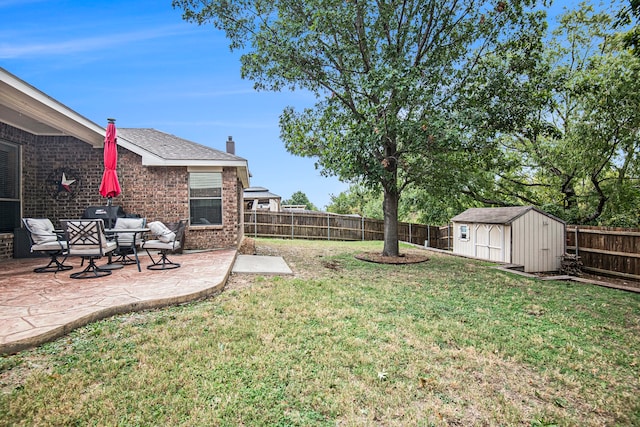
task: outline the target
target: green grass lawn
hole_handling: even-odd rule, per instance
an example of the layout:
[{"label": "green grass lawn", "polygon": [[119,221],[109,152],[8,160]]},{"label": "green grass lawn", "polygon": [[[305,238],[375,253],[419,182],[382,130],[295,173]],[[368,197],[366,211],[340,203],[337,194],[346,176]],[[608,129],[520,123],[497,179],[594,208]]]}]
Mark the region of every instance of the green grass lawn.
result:
[{"label": "green grass lawn", "polygon": [[[123,315],[91,324],[40,348],[0,359],[0,425],[194,425],[249,426],[296,425],[387,426],[504,425],[542,426],[555,425],[640,425],[640,295],[590,285],[532,280],[494,269],[490,264],[434,253],[426,263],[395,266],[362,262],[353,257],[360,252],[381,250],[381,244],[270,240],[258,239],[258,254],[282,255],[296,274],[291,277],[232,276],[224,293],[208,300],[161,310]],[[418,251],[404,246],[402,252]]]}]

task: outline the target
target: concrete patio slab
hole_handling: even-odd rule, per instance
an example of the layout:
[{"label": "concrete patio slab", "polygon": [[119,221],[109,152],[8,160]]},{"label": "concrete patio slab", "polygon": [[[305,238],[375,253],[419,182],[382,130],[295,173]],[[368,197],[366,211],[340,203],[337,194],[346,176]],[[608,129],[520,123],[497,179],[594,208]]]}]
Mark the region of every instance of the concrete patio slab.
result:
[{"label": "concrete patio slab", "polygon": [[238,255],[232,271],[234,273],[254,274],[277,275],[292,275],[293,273],[282,257],[274,256],[244,255]]},{"label": "concrete patio slab", "polygon": [[47,258],[0,260],[0,354],[12,354],[57,338],[83,325],[117,314],[155,308],[188,302],[216,294],[222,291],[236,259],[236,250],[217,250],[204,252],[172,255],[172,260],[182,264],[178,269],[163,271],[146,270],[144,260],[142,273],[133,264],[102,278],[79,280],[69,278],[70,274],[81,269],[79,258],[69,258],[66,263],[74,266],[73,270],[56,273],[34,273],[33,269],[48,262]]}]

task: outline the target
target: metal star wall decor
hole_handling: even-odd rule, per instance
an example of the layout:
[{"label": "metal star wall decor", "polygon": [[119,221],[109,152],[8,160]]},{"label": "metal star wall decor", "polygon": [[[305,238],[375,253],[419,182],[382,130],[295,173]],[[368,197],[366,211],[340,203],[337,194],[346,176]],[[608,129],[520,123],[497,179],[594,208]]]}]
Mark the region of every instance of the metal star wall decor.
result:
[{"label": "metal star wall decor", "polygon": [[49,175],[46,181],[48,187],[51,195],[55,199],[71,199],[75,198],[81,182],[79,176],[75,170],[67,168],[58,168]]}]

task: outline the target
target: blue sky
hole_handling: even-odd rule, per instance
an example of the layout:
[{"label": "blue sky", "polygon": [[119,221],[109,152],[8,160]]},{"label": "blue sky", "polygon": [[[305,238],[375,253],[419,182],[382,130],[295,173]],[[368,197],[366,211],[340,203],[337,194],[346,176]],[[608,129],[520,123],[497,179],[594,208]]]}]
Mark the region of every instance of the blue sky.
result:
[{"label": "blue sky", "polygon": [[0,0],[0,66],[82,115],[102,126],[106,126],[108,117],[115,117],[117,127],[153,128],[224,151],[228,135],[236,141],[236,154],[247,159],[252,176],[250,185],[265,187],[286,199],[297,191],[303,191],[315,205],[321,208],[330,203],[330,195],[346,190],[349,186],[334,178],[323,178],[314,167],[314,160],[290,155],[279,137],[278,118],[284,107],[290,105],[300,108],[313,105],[314,96],[303,92],[256,92],[251,81],[240,79],[239,54],[231,53],[224,35],[210,26],[199,27],[181,20],[181,11],[172,9],[170,0],[60,1]]},{"label": "blue sky", "polygon": [[[304,192],[319,209],[330,203],[330,195],[346,190],[349,186],[333,178],[322,178],[314,166],[314,160],[290,155],[279,138],[278,117],[286,105],[302,108],[313,105],[315,99],[306,92],[255,92],[251,81],[240,79],[239,54],[230,52],[225,36],[210,26],[199,27],[181,20],[181,11],[172,9],[170,0],[78,0],[74,1],[18,0],[0,0],[0,66],[89,119],[105,127],[107,117],[116,117],[118,127],[153,128],[221,150],[225,150],[225,142],[230,134],[236,142],[236,154],[247,159],[252,176],[250,185],[265,187],[286,199],[298,190]],[[577,1],[555,1],[557,8]]]}]

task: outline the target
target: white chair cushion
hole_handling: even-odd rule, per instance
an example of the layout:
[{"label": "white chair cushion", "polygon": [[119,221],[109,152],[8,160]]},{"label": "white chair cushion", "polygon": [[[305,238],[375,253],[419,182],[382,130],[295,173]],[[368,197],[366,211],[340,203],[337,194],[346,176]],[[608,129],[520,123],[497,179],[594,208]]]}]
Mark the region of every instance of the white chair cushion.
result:
[{"label": "white chair cushion", "polygon": [[143,228],[144,222],[144,218],[117,218],[113,229],[138,229]]},{"label": "white chair cushion", "polygon": [[[119,230],[134,229],[139,229],[144,227],[145,219],[143,218],[117,218],[113,229]],[[133,242],[133,234],[127,233],[117,233],[117,241],[119,245],[124,246],[130,246]],[[142,240],[138,234],[136,241],[136,245],[142,242]]]},{"label": "white chair cushion", "polygon": [[31,235],[34,243],[34,245],[37,245],[49,242],[53,242],[57,241],[57,237],[54,231],[54,227],[50,220],[47,218],[38,219],[34,218],[25,219],[31,231]]},{"label": "white chair cushion", "polygon": [[47,242],[39,244],[34,244],[31,248],[32,251],[52,251],[67,250],[67,241],[53,241],[51,242]]},{"label": "white chair cushion", "polygon": [[166,225],[159,221],[154,221],[150,223],[149,222],[148,227],[152,233],[157,236],[160,241],[165,243],[174,242],[176,235],[170,229],[166,227]]},{"label": "white chair cushion", "polygon": [[82,256],[99,256],[102,254],[106,254],[116,249],[117,245],[116,241],[106,241],[102,246],[102,251],[99,245],[90,245],[75,247],[74,249],[73,244],[69,249],[69,255]]},{"label": "white chair cushion", "polygon": [[180,248],[180,241],[170,242],[163,242],[160,240],[147,240],[142,244],[142,248],[145,249],[169,250],[176,250]]}]

